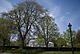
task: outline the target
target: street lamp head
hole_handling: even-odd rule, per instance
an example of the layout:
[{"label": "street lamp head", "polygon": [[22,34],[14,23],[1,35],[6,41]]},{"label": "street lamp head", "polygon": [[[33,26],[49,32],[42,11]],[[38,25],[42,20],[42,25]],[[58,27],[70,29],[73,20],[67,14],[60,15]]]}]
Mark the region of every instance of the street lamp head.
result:
[{"label": "street lamp head", "polygon": [[72,26],[70,22],[68,26],[69,27],[71,27]]}]

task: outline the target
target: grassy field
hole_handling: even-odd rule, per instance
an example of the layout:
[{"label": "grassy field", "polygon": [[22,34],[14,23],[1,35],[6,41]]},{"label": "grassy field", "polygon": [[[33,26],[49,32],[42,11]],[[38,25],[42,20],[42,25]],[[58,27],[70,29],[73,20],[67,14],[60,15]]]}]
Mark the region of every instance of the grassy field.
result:
[{"label": "grassy field", "polygon": [[[70,51],[47,51],[40,49],[24,49],[21,48],[17,49],[8,49],[0,50],[1,53],[0,54],[4,54],[2,53],[6,54],[4,53],[9,54],[72,54],[72,52]],[[74,54],[80,54],[80,51],[75,51]]]},{"label": "grassy field", "polygon": [[[72,52],[68,51],[48,51],[39,53],[40,54],[72,54]],[[77,50],[76,52],[73,53],[75,54],[80,54],[79,50],[78,52]]]},{"label": "grassy field", "polygon": [[[44,51],[46,52],[41,52],[36,54],[72,54],[72,52],[68,51],[64,52],[66,51]],[[1,54],[30,54],[28,53],[0,53]],[[77,50],[76,52],[73,53],[75,54],[80,54],[79,50],[78,52]],[[32,54],[34,54],[33,52]]]}]

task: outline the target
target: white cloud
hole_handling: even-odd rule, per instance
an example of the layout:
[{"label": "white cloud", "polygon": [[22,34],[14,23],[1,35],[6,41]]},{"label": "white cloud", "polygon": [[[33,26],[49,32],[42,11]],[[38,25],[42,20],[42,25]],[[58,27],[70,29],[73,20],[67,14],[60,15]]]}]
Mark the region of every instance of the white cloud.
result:
[{"label": "white cloud", "polygon": [[[52,7],[53,6],[53,2],[52,4],[51,0],[35,0],[43,6],[48,5],[46,6],[48,7]],[[44,4],[45,4],[46,5],[44,5]]]},{"label": "white cloud", "polygon": [[68,15],[72,14],[70,12],[66,12],[67,16]]},{"label": "white cloud", "polygon": [[61,7],[59,6],[51,6],[53,7],[49,9],[49,12],[53,14],[51,15],[54,15],[55,18],[59,16],[61,12]]},{"label": "white cloud", "polygon": [[78,29],[80,30],[80,26]]},{"label": "white cloud", "polygon": [[53,13],[49,13],[49,17],[50,16],[54,18],[54,17]]},{"label": "white cloud", "polygon": [[49,13],[51,13],[49,15],[53,17],[54,19],[55,17],[55,21],[58,26],[60,33],[64,32],[63,31],[63,27],[65,27],[63,25],[65,21],[65,16],[60,16],[61,12],[61,7],[59,6],[51,6],[53,7],[49,9]]},{"label": "white cloud", "polygon": [[6,12],[12,9],[12,5],[9,1],[5,0],[0,0],[0,14],[2,12]]}]

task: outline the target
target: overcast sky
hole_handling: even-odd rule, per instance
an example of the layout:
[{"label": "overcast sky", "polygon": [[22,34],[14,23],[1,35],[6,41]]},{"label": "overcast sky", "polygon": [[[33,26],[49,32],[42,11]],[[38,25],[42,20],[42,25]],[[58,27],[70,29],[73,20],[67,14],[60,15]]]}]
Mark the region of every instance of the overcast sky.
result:
[{"label": "overcast sky", "polygon": [[[80,0],[37,0],[38,3],[48,10],[51,16],[55,18],[55,21],[57,24],[61,33],[63,33],[63,30],[64,32],[67,28],[68,23],[70,22],[72,25],[72,29],[74,30],[78,30],[80,27]],[[0,14],[2,12],[6,12],[12,9],[14,4],[15,5],[17,5],[15,4],[21,2],[21,0],[0,0]]]}]

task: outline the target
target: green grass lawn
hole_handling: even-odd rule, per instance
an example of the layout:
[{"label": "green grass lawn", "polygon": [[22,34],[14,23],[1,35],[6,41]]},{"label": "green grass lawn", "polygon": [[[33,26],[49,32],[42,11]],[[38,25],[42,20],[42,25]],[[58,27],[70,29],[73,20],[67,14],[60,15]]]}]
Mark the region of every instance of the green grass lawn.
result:
[{"label": "green grass lawn", "polygon": [[[2,53],[3,53],[16,54],[72,54],[72,52],[70,51],[47,51],[39,49],[23,49],[19,48],[21,49],[6,49],[3,51],[2,49]],[[80,51],[75,51],[74,54],[80,54]],[[0,54],[1,54],[1,53],[0,52]]]},{"label": "green grass lawn", "polygon": [[[45,51],[47,52],[42,52],[36,54],[72,54],[72,52],[70,51]],[[23,53],[1,53],[4,54],[25,54]],[[75,54],[80,54],[79,50],[78,52],[77,50],[76,52],[73,53]],[[27,54],[29,53],[24,53]],[[32,54],[34,54],[33,52]]]},{"label": "green grass lawn", "polygon": [[[72,52],[70,51],[48,51],[39,53],[40,54],[72,54]],[[80,54],[79,50],[78,52],[77,50],[76,52],[73,53],[75,54]]]}]

